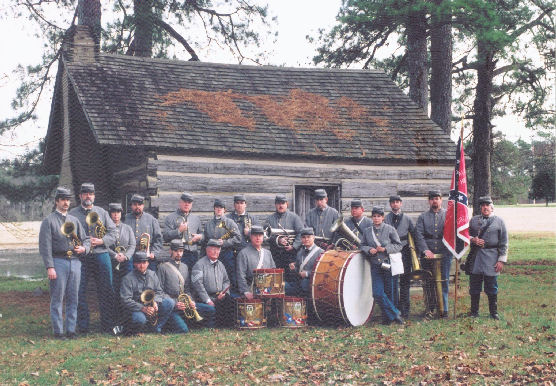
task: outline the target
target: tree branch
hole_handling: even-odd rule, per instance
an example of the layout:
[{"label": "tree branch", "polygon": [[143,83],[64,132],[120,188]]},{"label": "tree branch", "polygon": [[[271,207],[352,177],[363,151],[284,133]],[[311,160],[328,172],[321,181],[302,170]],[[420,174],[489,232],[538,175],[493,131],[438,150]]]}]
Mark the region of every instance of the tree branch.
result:
[{"label": "tree branch", "polygon": [[164,30],[171,36],[183,45],[184,47],[191,56],[191,61],[200,61],[200,60],[193,48],[189,44],[174,28],[167,23],[158,18],[154,18],[154,24],[160,27]]}]

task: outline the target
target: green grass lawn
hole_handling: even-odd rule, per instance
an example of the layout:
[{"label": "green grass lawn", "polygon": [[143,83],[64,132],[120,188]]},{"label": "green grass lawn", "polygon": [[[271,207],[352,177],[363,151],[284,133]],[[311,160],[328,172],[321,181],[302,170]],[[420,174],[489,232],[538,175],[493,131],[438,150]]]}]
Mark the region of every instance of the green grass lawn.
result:
[{"label": "green grass lawn", "polygon": [[38,287],[47,290],[46,280],[32,282],[3,278],[0,282],[1,312],[0,349],[0,384],[56,384],[93,383],[112,384],[255,383],[400,383],[465,383],[470,384],[543,382],[556,380],[555,361],[555,282],[556,264],[554,235],[511,235],[509,262],[499,280],[499,304],[502,320],[497,322],[489,318],[486,297],[481,298],[481,317],[476,319],[464,317],[468,310],[467,277],[462,275],[457,319],[444,320],[424,321],[421,316],[423,309],[421,289],[414,290],[411,317],[405,327],[380,325],[380,317],[375,316],[368,325],[356,328],[311,327],[303,330],[271,329],[253,331],[223,330],[196,330],[186,335],[149,335],[115,338],[100,334],[90,334],[73,341],[52,340],[48,312],[48,294],[30,293]]}]

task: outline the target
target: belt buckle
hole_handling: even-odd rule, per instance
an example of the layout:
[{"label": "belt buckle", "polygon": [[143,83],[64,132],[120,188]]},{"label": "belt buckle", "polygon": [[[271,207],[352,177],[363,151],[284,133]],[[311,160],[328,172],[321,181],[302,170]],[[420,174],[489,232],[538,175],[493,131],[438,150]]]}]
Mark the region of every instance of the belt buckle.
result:
[{"label": "belt buckle", "polygon": [[71,260],[72,259],[73,251],[70,250],[66,252],[66,257]]}]

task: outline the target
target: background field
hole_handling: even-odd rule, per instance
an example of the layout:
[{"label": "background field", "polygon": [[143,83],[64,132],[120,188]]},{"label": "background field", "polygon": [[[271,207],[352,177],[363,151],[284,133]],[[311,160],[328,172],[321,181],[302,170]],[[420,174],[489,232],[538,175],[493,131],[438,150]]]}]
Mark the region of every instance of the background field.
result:
[{"label": "background field", "polygon": [[198,330],[186,335],[147,335],[117,338],[92,333],[73,341],[52,340],[48,310],[49,299],[46,278],[35,281],[5,278],[0,281],[1,311],[0,350],[0,384],[60,384],[83,383],[113,384],[148,383],[263,383],[274,382],[297,383],[329,382],[358,383],[413,383],[421,381],[439,383],[465,383],[552,382],[556,379],[555,362],[555,305],[556,241],[553,233],[531,234],[513,234],[510,241],[510,261],[499,281],[500,290],[499,301],[502,320],[497,322],[489,319],[486,297],[481,298],[481,318],[475,319],[464,317],[468,310],[467,277],[462,277],[457,319],[442,320],[422,321],[422,290],[413,291],[412,315],[405,328],[381,325],[379,315],[374,316],[368,325],[357,328],[312,327],[305,330],[270,329],[255,331],[217,330]]}]

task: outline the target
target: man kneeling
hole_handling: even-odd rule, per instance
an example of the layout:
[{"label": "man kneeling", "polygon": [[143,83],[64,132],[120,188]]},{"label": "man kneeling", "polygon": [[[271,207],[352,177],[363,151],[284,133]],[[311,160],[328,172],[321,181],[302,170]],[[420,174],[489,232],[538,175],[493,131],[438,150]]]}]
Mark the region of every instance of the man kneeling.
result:
[{"label": "man kneeling", "polygon": [[137,252],[133,257],[133,263],[134,269],[123,278],[120,291],[120,295],[123,307],[126,313],[125,334],[132,334],[138,332],[147,325],[159,334],[167,322],[176,303],[167,295],[162,290],[159,279],[154,271],[148,270],[149,263],[147,254],[144,252]]}]

